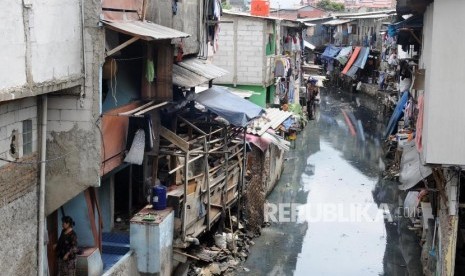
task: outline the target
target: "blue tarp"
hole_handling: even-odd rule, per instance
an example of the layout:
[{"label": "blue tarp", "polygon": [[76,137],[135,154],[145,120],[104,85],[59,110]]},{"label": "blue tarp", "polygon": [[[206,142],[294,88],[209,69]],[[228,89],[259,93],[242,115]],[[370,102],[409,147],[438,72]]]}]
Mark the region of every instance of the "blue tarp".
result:
[{"label": "blue tarp", "polygon": [[423,26],[423,17],[421,16],[413,16],[403,21],[397,22],[388,26],[388,36],[393,37],[397,35],[399,29],[406,28],[415,29],[422,28]]},{"label": "blue tarp", "polygon": [[385,139],[387,139],[393,132],[397,123],[400,119],[403,113],[404,108],[408,100],[409,96],[409,91],[405,91],[402,95],[401,99],[399,100],[387,126],[385,133]]},{"label": "blue tarp", "polygon": [[340,47],[337,47],[333,45],[328,45],[325,49],[325,50],[321,56],[321,59],[328,60],[328,61],[332,59],[338,54],[341,49]]},{"label": "blue tarp", "polygon": [[232,93],[225,89],[220,87],[213,87],[196,95],[195,101],[206,107],[210,111],[224,118],[231,124],[235,126],[245,127],[248,122],[266,112],[259,106]]}]

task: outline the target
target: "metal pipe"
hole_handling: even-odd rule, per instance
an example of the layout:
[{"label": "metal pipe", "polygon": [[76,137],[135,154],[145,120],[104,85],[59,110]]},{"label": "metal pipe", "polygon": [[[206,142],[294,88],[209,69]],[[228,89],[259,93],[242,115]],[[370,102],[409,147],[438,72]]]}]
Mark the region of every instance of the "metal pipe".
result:
[{"label": "metal pipe", "polygon": [[39,213],[38,217],[39,221],[38,242],[38,275],[43,276],[44,274],[45,261],[44,258],[45,239],[44,235],[45,231],[45,195],[46,157],[46,142],[47,122],[47,118],[48,102],[47,93],[42,96],[42,112],[41,135],[41,152],[40,175],[39,200]]},{"label": "metal pipe", "polygon": [[189,152],[187,152],[185,156],[184,165],[184,191],[183,210],[182,229],[182,241],[186,241],[187,212],[187,198],[188,178],[188,172],[189,156]]}]

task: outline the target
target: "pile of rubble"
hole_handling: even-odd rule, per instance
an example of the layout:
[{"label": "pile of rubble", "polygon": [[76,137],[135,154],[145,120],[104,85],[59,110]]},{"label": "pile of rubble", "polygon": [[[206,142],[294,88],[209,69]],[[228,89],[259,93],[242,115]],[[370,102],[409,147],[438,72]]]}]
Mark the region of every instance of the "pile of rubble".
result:
[{"label": "pile of rubble", "polygon": [[191,263],[188,273],[189,276],[231,275],[234,275],[234,271],[247,271],[249,270],[241,265],[247,258],[251,247],[255,244],[253,240],[257,235],[252,232],[242,229],[233,233],[226,233],[216,234],[215,237],[214,245],[210,246],[206,245],[201,245],[189,251],[189,255],[192,255],[195,262]]}]

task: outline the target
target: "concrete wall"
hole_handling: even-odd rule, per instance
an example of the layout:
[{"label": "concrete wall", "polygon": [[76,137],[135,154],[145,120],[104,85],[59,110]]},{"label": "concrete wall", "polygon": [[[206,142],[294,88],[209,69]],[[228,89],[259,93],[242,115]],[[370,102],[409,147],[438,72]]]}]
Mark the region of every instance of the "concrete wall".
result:
[{"label": "concrete wall", "polygon": [[141,274],[137,271],[137,265],[135,256],[133,251],[129,251],[122,259],[105,273],[104,272],[103,276],[128,276],[126,275],[137,276]]},{"label": "concrete wall", "polygon": [[462,13],[465,8],[465,2],[446,0],[435,2],[433,11],[434,23],[432,27],[432,39],[428,41],[423,40],[423,44],[431,43],[431,50],[434,55],[431,54],[431,62],[426,72],[424,127],[423,139],[426,162],[434,164],[446,164],[465,165],[465,148],[463,144],[465,133],[465,114],[462,109],[465,101],[465,96],[463,92],[463,65],[465,61],[465,56],[459,55],[455,52],[447,50],[450,45],[461,45],[465,44],[465,38],[457,35],[454,31],[455,27],[465,25],[465,18]]},{"label": "concrete wall", "polygon": [[69,87],[82,79],[82,51],[81,12],[79,0],[66,1],[52,0],[34,0],[24,1],[16,0],[9,3],[7,7],[0,12],[0,16],[6,21],[0,28],[2,39],[0,45],[4,51],[0,59],[0,101],[14,99],[31,96]]},{"label": "concrete wall", "polygon": [[[23,155],[23,141],[22,137],[23,129],[23,121],[27,120],[31,120],[32,124],[32,152],[36,152],[38,143],[37,142],[38,138],[37,129],[37,106],[35,97],[12,101],[5,103],[0,102],[0,158],[6,159],[12,161],[16,159],[15,157],[21,158]],[[10,147],[12,136],[15,131],[17,133],[16,137],[18,140],[17,156],[12,155],[10,152]],[[0,160],[0,167],[7,163]]]},{"label": "concrete wall", "polygon": [[[38,203],[36,182],[30,182],[30,188],[21,196],[21,200],[16,200],[5,205],[0,205],[0,241],[1,245],[0,250],[0,270],[2,275],[37,275],[37,207]],[[5,175],[2,167],[0,175]],[[15,171],[19,172],[18,167]]]},{"label": "concrete wall", "polygon": [[222,24],[219,40],[219,48],[212,60],[214,64],[229,71],[231,73],[215,80],[215,83],[224,84],[255,85],[263,85],[264,81],[264,75],[266,63],[266,52],[267,34],[268,30],[267,25],[267,20],[240,16],[223,15],[222,20],[229,21],[234,21],[234,23]]},{"label": "concrete wall", "polygon": [[86,76],[83,86],[76,88],[77,92],[69,95],[61,93],[50,94],[48,109],[47,159],[60,158],[58,162],[49,162],[47,167],[46,204],[46,214],[49,214],[90,186],[98,186],[100,178],[101,144],[101,135],[97,127],[100,124],[98,120],[100,113],[100,95],[99,91],[100,83],[100,69],[103,62],[103,55],[104,45],[102,28],[97,28],[100,14],[100,2],[85,1],[84,8],[86,25],[84,29]]},{"label": "concrete wall", "polygon": [[201,20],[201,16],[199,12],[199,2],[204,2],[197,0],[189,0],[177,1],[177,11],[176,15],[173,15],[172,8],[173,0],[160,0],[158,1],[148,1],[147,19],[155,23],[165,26],[190,34],[191,36],[183,39],[183,51],[184,55],[199,53],[199,20]]}]

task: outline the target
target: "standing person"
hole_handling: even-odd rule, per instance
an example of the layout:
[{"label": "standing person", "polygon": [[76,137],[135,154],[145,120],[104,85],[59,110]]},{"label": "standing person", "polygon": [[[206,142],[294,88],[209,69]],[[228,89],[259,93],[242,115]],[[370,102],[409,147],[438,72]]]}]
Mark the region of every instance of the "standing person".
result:
[{"label": "standing person", "polygon": [[319,88],[317,85],[317,80],[312,78],[309,78],[307,82],[307,112],[309,121],[314,119],[315,111],[315,101],[316,97],[319,93]]},{"label": "standing person", "polygon": [[55,246],[57,251],[59,276],[74,276],[76,271],[76,255],[78,251],[77,244],[77,236],[73,229],[73,227],[75,224],[73,220],[70,216],[64,216],[62,219],[62,230],[58,242]]}]

